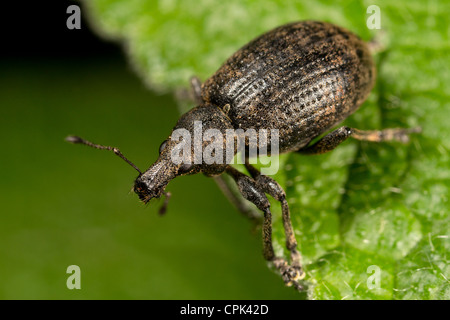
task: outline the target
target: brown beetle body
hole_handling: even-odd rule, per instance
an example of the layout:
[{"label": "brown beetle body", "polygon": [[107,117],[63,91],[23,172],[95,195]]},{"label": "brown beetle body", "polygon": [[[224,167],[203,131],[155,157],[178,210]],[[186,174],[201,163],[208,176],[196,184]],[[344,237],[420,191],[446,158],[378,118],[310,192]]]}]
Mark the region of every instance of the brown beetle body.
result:
[{"label": "brown beetle body", "polygon": [[314,138],[336,125],[357,109],[366,98],[373,86],[375,75],[374,63],[366,44],[354,34],[338,26],[323,22],[305,21],[285,25],[268,32],[254,40],[232,55],[218,71],[202,85],[202,97],[204,101],[221,108],[229,103],[230,107],[228,114],[235,128],[250,129],[280,129],[280,152],[293,151],[305,146]]}]

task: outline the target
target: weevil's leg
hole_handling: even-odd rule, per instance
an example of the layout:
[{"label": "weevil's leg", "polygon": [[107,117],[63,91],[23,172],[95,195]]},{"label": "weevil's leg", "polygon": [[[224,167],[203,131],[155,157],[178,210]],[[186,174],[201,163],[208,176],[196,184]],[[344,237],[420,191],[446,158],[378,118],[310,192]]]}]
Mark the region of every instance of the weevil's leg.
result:
[{"label": "weevil's leg", "polygon": [[285,192],[282,188],[275,180],[268,176],[261,174],[259,170],[252,166],[246,158],[245,163],[245,167],[256,182],[259,189],[268,194],[281,203],[282,211],[282,217],[286,240],[286,246],[290,253],[291,262],[290,266],[296,274],[291,276],[297,280],[303,279],[304,275],[301,265],[301,257],[299,252],[297,249],[297,243],[291,221],[289,208]]},{"label": "weevil's leg", "polygon": [[271,219],[270,204],[266,196],[262,191],[257,188],[254,180],[229,165],[225,171],[235,180],[239,190],[244,198],[256,205],[258,209],[264,213],[263,238],[264,248],[264,258],[267,260],[272,261],[275,256],[272,245],[271,233]]},{"label": "weevil's leg", "polygon": [[227,182],[223,176],[213,176],[214,180],[223,193],[229,200],[241,213],[247,217],[252,221],[257,222],[261,222],[261,216],[259,212],[240,196],[238,190],[234,190],[229,186]]},{"label": "weevil's leg", "polygon": [[422,132],[420,128],[392,128],[381,130],[369,130],[365,131],[344,126],[333,131],[325,136],[314,144],[305,148],[296,151],[303,154],[309,154],[311,155],[325,153],[334,149],[340,144],[350,137],[363,141],[380,142],[397,141],[405,143],[409,142],[409,134]]},{"label": "weevil's leg", "polygon": [[372,54],[376,54],[381,52],[385,50],[387,48],[386,47],[382,42],[384,41],[382,41],[385,36],[385,34],[381,32],[379,32],[373,39],[366,43],[369,49]]},{"label": "weevil's leg", "polygon": [[301,288],[297,281],[299,278],[298,270],[289,265],[285,259],[275,256],[272,244],[272,215],[270,209],[270,204],[264,192],[258,188],[255,180],[247,176],[230,166],[225,170],[235,181],[243,197],[253,203],[264,213],[263,234],[263,254],[265,259],[273,262],[274,265],[281,274],[286,285],[290,285],[294,284],[299,289]]},{"label": "weevil's leg", "polygon": [[202,101],[201,92],[201,82],[199,78],[195,76],[190,78],[191,91],[193,96],[194,101],[199,105],[200,104],[204,101]]}]

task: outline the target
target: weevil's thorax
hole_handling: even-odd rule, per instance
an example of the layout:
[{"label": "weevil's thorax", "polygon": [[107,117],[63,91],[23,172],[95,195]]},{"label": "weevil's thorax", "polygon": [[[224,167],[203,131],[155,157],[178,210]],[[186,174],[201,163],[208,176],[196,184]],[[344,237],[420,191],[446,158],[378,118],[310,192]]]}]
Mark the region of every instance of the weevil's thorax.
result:
[{"label": "weevil's thorax", "polygon": [[[234,134],[233,127],[229,118],[226,113],[216,106],[209,104],[204,104],[193,109],[182,115],[174,128],[172,133],[169,139],[179,146],[180,153],[187,157],[185,161],[193,165],[187,174],[197,173],[201,172],[207,175],[217,175],[222,173],[233,158],[236,151],[235,148],[227,148],[227,145],[234,141]],[[188,146],[182,145],[180,146],[180,142],[185,139]],[[173,156],[174,147],[171,152]]]},{"label": "weevil's thorax", "polygon": [[298,149],[325,131],[336,125],[357,109],[367,97],[374,83],[375,73],[373,61],[366,44],[354,34],[347,30],[328,23],[313,21],[304,21],[281,26],[255,39],[231,56],[217,72],[202,85],[202,97],[205,101],[220,106],[230,105],[229,117],[236,128],[249,129],[278,129],[280,133],[280,151],[284,152]]}]

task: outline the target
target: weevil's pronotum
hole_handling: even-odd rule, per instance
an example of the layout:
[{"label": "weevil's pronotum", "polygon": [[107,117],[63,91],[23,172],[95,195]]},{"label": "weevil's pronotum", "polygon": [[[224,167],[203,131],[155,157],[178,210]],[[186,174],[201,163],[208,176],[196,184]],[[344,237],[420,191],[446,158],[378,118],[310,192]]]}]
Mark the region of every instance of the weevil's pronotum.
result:
[{"label": "weevil's pronotum", "polygon": [[[191,84],[198,106],[181,116],[173,130],[184,129],[194,135],[194,122],[201,121],[203,132],[208,129],[216,129],[223,133],[221,144],[225,147],[230,139],[236,140],[236,136],[225,135],[226,129],[258,129],[279,130],[279,153],[294,152],[311,155],[329,152],[350,137],[360,140],[379,142],[396,140],[402,142],[408,142],[408,134],[420,130],[399,128],[367,131],[342,126],[328,133],[312,145],[311,141],[333,128],[355,111],[365,100],[373,87],[376,72],[369,48],[358,36],[343,28],[329,23],[313,21],[305,21],[287,24],[270,31],[253,40],[230,57],[221,68],[202,84],[196,77],[192,79]],[[298,281],[304,277],[300,254],[297,249],[297,243],[290,219],[290,214],[285,192],[275,180],[261,173],[246,158],[245,165],[249,176],[230,166],[229,157],[214,163],[194,163],[195,151],[193,145],[186,161],[176,164],[171,157],[172,152],[179,142],[170,136],[160,147],[158,160],[143,173],[120,153],[119,149],[93,144],[78,137],[71,136],[66,139],[71,142],[86,144],[97,148],[112,150],[135,168],[139,173],[133,189],[144,203],[164,195],[167,184],[177,176],[200,173],[210,176],[228,174],[234,179],[242,196],[254,204],[264,213],[263,232],[264,258],[273,263],[287,285],[299,286]],[[267,194],[281,203],[283,224],[286,238],[286,246],[290,253],[289,261],[275,255],[272,244],[272,217]],[[204,150],[211,141],[203,141],[201,146]]]}]

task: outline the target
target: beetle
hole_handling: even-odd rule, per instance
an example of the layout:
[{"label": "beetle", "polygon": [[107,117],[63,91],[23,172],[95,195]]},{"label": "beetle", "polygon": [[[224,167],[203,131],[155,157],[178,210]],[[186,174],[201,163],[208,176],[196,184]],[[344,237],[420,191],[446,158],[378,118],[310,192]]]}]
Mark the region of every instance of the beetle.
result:
[{"label": "beetle", "polygon": [[[169,196],[165,189],[170,181],[179,176],[201,173],[213,177],[228,173],[235,182],[243,198],[254,204],[263,214],[263,257],[272,263],[281,275],[286,285],[294,285],[301,289],[299,282],[305,275],[290,218],[290,214],[285,191],[273,178],[263,174],[250,164],[249,157],[245,157],[245,167],[249,175],[244,174],[231,165],[229,156],[209,164],[205,160],[195,162],[195,149],[192,145],[187,153],[187,160],[179,163],[174,162],[172,156],[180,141],[174,138],[174,132],[181,129],[195,135],[195,122],[202,122],[202,132],[212,128],[223,134],[216,143],[224,146],[240,137],[236,135],[224,135],[227,130],[244,129],[275,129],[279,134],[279,153],[294,152],[311,155],[329,152],[350,137],[360,140],[378,142],[395,140],[406,143],[411,132],[419,132],[418,128],[407,129],[399,128],[367,131],[341,126],[331,130],[355,111],[365,101],[374,85],[376,72],[369,46],[352,32],[330,23],[317,21],[301,21],[287,24],[269,31],[250,42],[235,53],[203,84],[195,77],[191,79],[191,88],[198,106],[182,115],[173,129],[171,136],[161,144],[158,159],[143,173],[116,148],[94,144],[77,136],[68,136],[68,142],[85,144],[95,148],[111,150],[140,172],[134,183],[134,190],[144,203],[164,195]],[[289,261],[275,255],[272,244],[272,217],[268,195],[281,203],[283,224],[286,240],[286,246],[290,253]],[[200,147],[203,152],[212,141],[202,141]],[[244,146],[248,149],[250,145],[249,139],[244,139]],[[232,148],[232,156],[236,153],[238,149]]]}]

